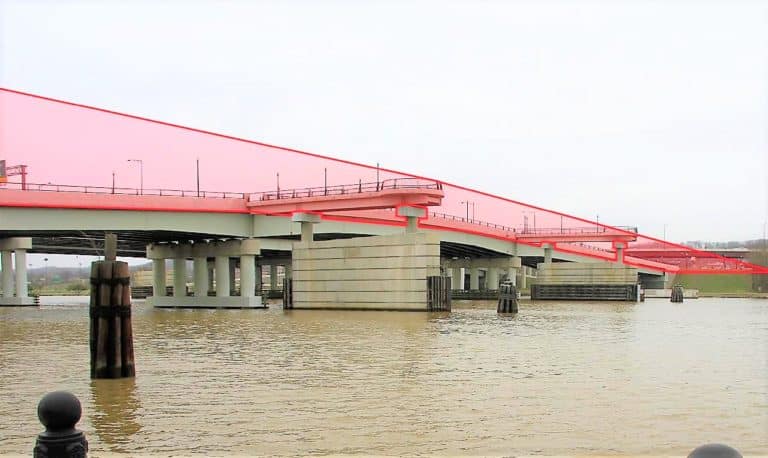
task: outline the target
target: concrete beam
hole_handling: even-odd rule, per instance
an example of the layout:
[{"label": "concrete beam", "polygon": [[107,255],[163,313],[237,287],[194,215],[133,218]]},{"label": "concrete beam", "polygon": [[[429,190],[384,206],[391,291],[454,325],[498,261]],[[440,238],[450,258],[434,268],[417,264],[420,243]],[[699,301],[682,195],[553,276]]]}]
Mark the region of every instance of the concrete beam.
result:
[{"label": "concrete beam", "polygon": [[261,251],[261,242],[257,239],[246,239],[242,240],[215,241],[210,243],[160,244],[151,244],[147,246],[147,258],[152,259],[189,258],[226,256],[237,257],[244,255],[259,255]]},{"label": "concrete beam", "polygon": [[28,250],[32,248],[32,237],[13,237],[11,238],[4,238],[0,239],[0,251],[9,251],[21,249]]}]

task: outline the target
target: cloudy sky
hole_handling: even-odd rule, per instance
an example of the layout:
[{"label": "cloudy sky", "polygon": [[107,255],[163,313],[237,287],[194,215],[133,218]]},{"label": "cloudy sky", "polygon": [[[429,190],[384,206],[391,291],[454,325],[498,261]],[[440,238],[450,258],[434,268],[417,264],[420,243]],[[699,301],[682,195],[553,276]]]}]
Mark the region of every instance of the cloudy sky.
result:
[{"label": "cloudy sky", "polygon": [[[234,135],[432,177],[590,219],[616,225],[637,225],[642,233],[672,240],[736,240],[762,237],[768,212],[768,1],[477,1],[473,2],[281,1],[153,1],[141,2],[0,0],[0,86]],[[136,174],[127,162],[116,174],[128,177]]]}]

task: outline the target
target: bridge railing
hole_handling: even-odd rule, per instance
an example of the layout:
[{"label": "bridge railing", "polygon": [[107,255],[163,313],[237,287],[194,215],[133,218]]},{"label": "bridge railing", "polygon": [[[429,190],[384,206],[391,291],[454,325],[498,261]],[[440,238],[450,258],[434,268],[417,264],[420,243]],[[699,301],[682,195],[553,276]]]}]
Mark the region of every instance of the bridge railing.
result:
[{"label": "bridge railing", "polygon": [[[551,228],[513,227],[498,224],[485,221],[437,212],[430,212],[431,216],[452,221],[460,222],[505,231],[517,235],[529,235],[534,236],[545,235],[591,235],[608,233],[610,228],[605,226],[595,227],[573,227]],[[628,232],[637,233],[637,227],[621,226],[614,227],[623,232]]]},{"label": "bridge railing", "polygon": [[94,194],[137,195],[153,196],[184,197],[193,197],[223,199],[245,199],[248,193],[196,190],[164,189],[144,188],[108,187],[85,185],[70,185],[47,183],[48,184],[36,183],[25,183],[23,188],[21,182],[7,182],[4,186],[0,186],[0,190],[5,188],[31,191],[54,192],[66,192]]},{"label": "bridge railing", "polygon": [[302,198],[326,196],[335,196],[371,192],[377,192],[385,190],[398,189],[432,189],[441,190],[443,184],[439,182],[413,178],[399,178],[395,179],[388,179],[377,182],[368,182],[364,183],[360,181],[357,183],[338,185],[332,185],[303,188],[279,189],[271,191],[252,193],[248,195],[250,201],[257,201]]}]

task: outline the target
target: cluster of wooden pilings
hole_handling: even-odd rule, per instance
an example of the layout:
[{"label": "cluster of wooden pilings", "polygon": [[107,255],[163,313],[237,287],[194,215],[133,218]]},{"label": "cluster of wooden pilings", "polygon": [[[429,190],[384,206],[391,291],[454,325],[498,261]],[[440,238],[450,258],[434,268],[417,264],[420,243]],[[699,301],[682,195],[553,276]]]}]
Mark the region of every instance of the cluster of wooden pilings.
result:
[{"label": "cluster of wooden pilings", "polygon": [[672,287],[671,294],[671,302],[676,303],[682,303],[684,300],[684,290],[682,285],[676,285]]},{"label": "cluster of wooden pilings", "polygon": [[293,297],[292,278],[284,278],[283,283],[283,289],[282,293],[283,303],[283,309],[293,309]]},{"label": "cluster of wooden pilings", "polygon": [[439,276],[427,276],[427,311],[451,311],[451,304],[452,300],[451,291],[451,277]]},{"label": "cluster of wooden pilings", "polygon": [[106,234],[105,239],[105,260],[93,262],[91,268],[90,325],[90,345],[91,379],[133,377],[135,373],[131,313],[130,271],[127,262],[116,261],[117,239],[114,234]]},{"label": "cluster of wooden pilings", "polygon": [[518,313],[517,291],[515,286],[510,282],[504,282],[499,287],[499,296],[497,308],[497,313]]}]

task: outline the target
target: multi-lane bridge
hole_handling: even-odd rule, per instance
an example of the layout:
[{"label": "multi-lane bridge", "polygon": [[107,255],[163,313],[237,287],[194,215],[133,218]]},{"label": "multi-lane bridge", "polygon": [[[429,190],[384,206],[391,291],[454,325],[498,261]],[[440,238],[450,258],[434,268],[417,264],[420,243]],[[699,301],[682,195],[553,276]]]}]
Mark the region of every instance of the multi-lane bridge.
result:
[{"label": "multi-lane bridge", "polygon": [[[0,186],[0,238],[3,302],[26,302],[26,253],[99,254],[104,232],[119,235],[118,255],[152,258],[155,268],[155,305],[258,305],[259,266],[283,265],[293,279],[297,306],[368,308],[398,308],[391,304],[407,304],[405,308],[422,309],[428,277],[452,278],[453,289],[463,289],[465,274],[469,279],[468,289],[478,289],[482,281],[492,289],[505,277],[524,285],[527,277],[522,271],[544,266],[548,272],[541,281],[572,281],[576,283],[633,282],[677,272],[720,273],[768,273],[768,269],[746,262],[644,236],[634,228],[610,226],[436,180],[228,136],[0,88],[0,108],[14,116],[5,116],[0,155],[26,167],[24,181]],[[215,192],[185,188],[189,180],[177,173],[179,157],[192,148],[213,166],[213,181],[240,188],[242,192]],[[98,186],[98,177],[109,176],[114,157],[140,163],[141,187]],[[180,183],[175,189],[144,188],[144,161],[162,169],[163,182]],[[174,297],[164,297],[166,259],[174,259]],[[194,259],[194,297],[185,299],[186,260]],[[78,185],[61,178],[73,175],[72,161],[80,161]],[[233,278],[240,278],[240,296],[233,296]],[[563,268],[568,263],[577,263],[581,270]],[[214,287],[216,296],[208,298]]]}]

